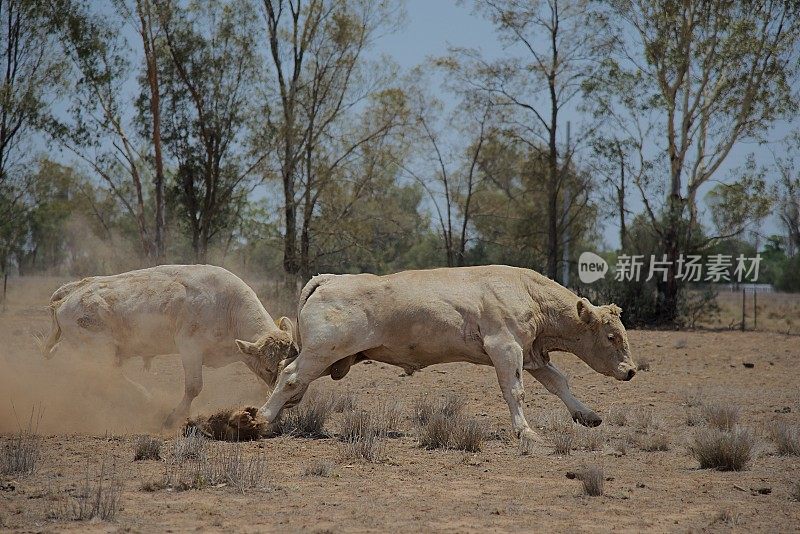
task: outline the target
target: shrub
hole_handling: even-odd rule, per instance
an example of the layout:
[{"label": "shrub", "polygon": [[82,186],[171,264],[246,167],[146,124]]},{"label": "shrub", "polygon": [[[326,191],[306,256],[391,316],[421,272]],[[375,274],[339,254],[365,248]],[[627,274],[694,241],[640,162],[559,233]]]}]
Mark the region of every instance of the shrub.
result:
[{"label": "shrub", "polygon": [[96,480],[90,480],[88,465],[86,470],[85,477],[75,494],[71,496],[65,510],[61,515],[76,521],[83,521],[97,518],[107,521],[113,521],[120,506],[122,485],[117,476],[115,467],[112,463],[111,473],[107,476],[105,459],[103,460]]},{"label": "shrub", "polygon": [[713,468],[724,471],[738,471],[744,469],[752,456],[754,445],[754,439],[749,431],[735,426],[730,430],[721,430],[714,428],[704,428],[697,431],[689,447],[690,451],[698,461],[702,469]]},{"label": "shrub", "polygon": [[573,447],[575,439],[575,433],[574,428],[571,426],[565,426],[559,431],[555,431],[550,435],[553,445],[555,454],[560,455],[569,455]]},{"label": "shrub", "polygon": [[330,397],[314,394],[309,394],[296,406],[283,412],[279,421],[273,426],[278,434],[315,438],[328,437],[324,427],[332,411],[333,405]]},{"label": "shrub", "polygon": [[702,416],[710,426],[723,430],[730,430],[738,423],[739,417],[739,408],[731,404],[708,404],[702,406],[701,411]]},{"label": "shrub", "polygon": [[791,485],[789,489],[789,495],[792,500],[800,502],[800,480],[795,480]]},{"label": "shrub", "polygon": [[640,357],[637,366],[637,370],[640,371],[650,371],[651,369],[651,365],[650,361],[646,358],[644,357]]},{"label": "shrub", "polygon": [[619,405],[612,405],[609,411],[607,419],[610,424],[617,426],[624,426],[627,424],[630,410],[627,407]]},{"label": "shrub", "polygon": [[798,427],[789,425],[784,422],[778,422],[771,428],[770,436],[776,447],[778,454],[783,455],[800,455],[800,430]]},{"label": "shrub", "polygon": [[417,433],[420,446],[429,449],[435,449],[446,448],[476,452],[480,451],[488,433],[485,423],[463,415],[464,401],[459,397],[449,393],[445,398],[432,401],[426,396],[421,397],[415,402],[413,419],[417,427]]},{"label": "shrub", "polygon": [[331,394],[331,410],[336,413],[341,413],[355,410],[357,406],[357,396],[353,391],[348,389],[341,393],[337,394]]},{"label": "shrub", "polygon": [[161,460],[161,449],[163,441],[159,438],[143,435],[137,437],[134,442],[134,461],[151,460]]},{"label": "shrub", "polygon": [[323,477],[327,478],[332,476],[334,471],[334,466],[333,462],[326,460],[319,460],[310,465],[306,467],[303,473],[306,476],[316,476]]},{"label": "shrub", "polygon": [[598,466],[588,466],[581,468],[577,476],[581,480],[584,494],[590,496],[601,496],[604,492],[604,485],[605,477],[603,468]]},{"label": "shrub", "polygon": [[450,418],[460,415],[463,411],[465,403],[463,399],[453,393],[448,393],[445,397],[432,400],[426,395],[421,396],[415,401],[413,419],[416,425],[425,426],[435,413]]},{"label": "shrub", "polygon": [[254,455],[246,455],[245,444],[238,442],[233,443],[216,443],[210,444],[194,457],[182,456],[174,456],[166,462],[163,484],[149,483],[149,492],[162,487],[170,487],[176,490],[201,489],[216,486],[229,486],[243,492],[247,489],[257,489],[263,486],[267,469],[266,456],[262,450]]},{"label": "shrub", "polygon": [[41,456],[42,438],[38,433],[38,426],[41,419],[41,409],[37,415],[35,408],[33,408],[27,425],[24,429],[20,424],[20,430],[0,446],[0,474],[30,474],[35,471],[38,461]]},{"label": "shrub", "polygon": [[209,442],[196,428],[189,428],[186,433],[177,437],[173,446],[173,458],[179,463],[189,460],[199,460],[205,457],[206,449]]},{"label": "shrub", "polygon": [[641,449],[648,452],[667,451],[670,447],[670,439],[668,433],[661,431],[655,431],[657,432],[649,433],[640,439],[640,445]]},{"label": "shrub", "polygon": [[605,441],[605,434],[601,428],[591,428],[579,427],[581,434],[581,446],[587,450],[592,451],[602,450]]},{"label": "shrub", "polygon": [[382,420],[374,414],[364,411],[347,412],[341,423],[340,441],[343,441],[343,451],[346,458],[365,460],[369,462],[375,462],[383,459],[385,450],[386,434],[385,420]]},{"label": "shrub", "polygon": [[631,414],[631,417],[634,427],[643,431],[650,427],[653,423],[653,412],[652,408],[639,406],[634,409]]},{"label": "shrub", "polygon": [[469,452],[480,452],[488,434],[486,424],[482,421],[461,416],[456,419],[453,430],[451,440],[451,447],[458,450],[463,450]]}]

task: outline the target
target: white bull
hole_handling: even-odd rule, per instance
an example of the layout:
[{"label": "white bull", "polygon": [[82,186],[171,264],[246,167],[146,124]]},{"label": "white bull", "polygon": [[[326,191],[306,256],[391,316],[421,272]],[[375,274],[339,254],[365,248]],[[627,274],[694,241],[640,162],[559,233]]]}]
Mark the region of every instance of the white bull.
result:
[{"label": "white bull", "polygon": [[[109,276],[92,277],[66,284],[54,292],[51,298],[52,329],[42,348],[45,357],[52,358],[63,344],[107,362],[112,361],[119,365],[129,357],[143,357],[146,368],[153,356],[180,353],[184,371],[184,396],[165,422],[168,428],[188,416],[191,403],[203,387],[202,365],[216,368],[241,360],[270,387],[274,385],[280,359],[294,355],[291,335],[277,326],[250,287],[236,276],[223,268],[207,265],[166,265]],[[254,355],[237,350],[236,338],[267,343],[268,348]],[[290,330],[289,320],[280,320],[283,329]],[[146,396],[146,389],[134,383]]]},{"label": "white bull", "polygon": [[[588,426],[600,425],[600,417],[573,396],[564,374],[549,361],[549,351],[564,351],[574,353],[596,371],[620,380],[630,380],[635,373],[625,329],[620,320],[621,311],[616,305],[595,306],[553,281],[531,270],[504,266],[483,266],[402,272],[386,276],[361,275],[322,275],[312,278],[301,292],[298,310],[298,335],[301,348],[299,355],[282,370],[273,393],[259,412],[271,423],[282,409],[299,402],[311,381],[328,373],[335,379],[342,378],[356,360],[369,359],[399,366],[409,372],[439,363],[462,362],[494,366],[502,392],[510,410],[516,435],[536,443],[540,439],[529,426],[523,413],[523,371],[527,371],[564,402],[574,419]],[[261,339],[257,344],[239,342],[240,349],[252,355],[269,349],[269,339]]]}]

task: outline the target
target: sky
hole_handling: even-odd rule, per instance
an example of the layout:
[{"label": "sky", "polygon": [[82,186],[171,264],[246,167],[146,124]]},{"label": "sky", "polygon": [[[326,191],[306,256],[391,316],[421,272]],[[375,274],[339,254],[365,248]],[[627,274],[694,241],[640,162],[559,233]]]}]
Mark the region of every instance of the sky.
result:
[{"label": "sky", "polygon": [[[498,40],[491,23],[473,12],[472,1],[456,2],[452,0],[406,0],[406,25],[393,34],[382,36],[375,44],[375,52],[391,56],[403,69],[409,69],[423,62],[428,58],[445,55],[449,46],[480,49],[488,58],[501,56],[509,53]],[[725,178],[731,169],[743,165],[749,152],[755,153],[757,161],[769,163],[773,157],[771,150],[780,153],[781,147],[776,144],[769,146],[760,146],[754,143],[741,142],[734,148],[717,174],[717,178]],[[609,222],[601,231],[604,243],[598,244],[598,248],[610,247],[615,248],[619,246],[618,227]],[[758,233],[767,236],[774,233],[783,233],[776,216],[770,216],[763,224]],[[770,135],[770,139],[775,140],[785,137],[790,129],[788,124],[778,124]],[[634,193],[629,200],[635,213],[643,210],[643,203]],[[578,116],[571,116],[573,112],[568,109],[563,115],[565,121],[572,120],[575,125],[579,122]],[[701,192],[701,198],[714,185],[709,183]],[[443,91],[436,91],[441,98],[447,101],[447,93]],[[706,213],[706,222],[710,222],[710,215]]]}]

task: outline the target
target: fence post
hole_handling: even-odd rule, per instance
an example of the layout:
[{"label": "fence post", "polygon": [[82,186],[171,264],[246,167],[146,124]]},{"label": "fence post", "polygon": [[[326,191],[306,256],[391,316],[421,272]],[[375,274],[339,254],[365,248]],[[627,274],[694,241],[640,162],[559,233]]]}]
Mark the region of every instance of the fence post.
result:
[{"label": "fence post", "polygon": [[742,312],[741,331],[745,332],[745,321],[746,299],[746,290],[744,287],[742,290]]},{"label": "fence post", "polygon": [[757,330],[757,292],[756,288],[754,288],[753,293],[754,299],[753,297],[754,305],[754,330]]}]

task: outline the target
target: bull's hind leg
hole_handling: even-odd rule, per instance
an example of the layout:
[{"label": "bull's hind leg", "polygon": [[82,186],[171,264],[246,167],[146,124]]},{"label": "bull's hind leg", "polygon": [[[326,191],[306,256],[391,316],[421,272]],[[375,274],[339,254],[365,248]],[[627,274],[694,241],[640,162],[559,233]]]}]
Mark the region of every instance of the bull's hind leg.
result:
[{"label": "bull's hind leg", "polygon": [[295,360],[290,363],[284,368],[279,377],[275,388],[265,404],[260,409],[260,414],[270,423],[276,419],[284,407],[291,407],[300,402],[308,387],[312,381],[322,376],[331,364],[341,359],[343,355],[338,352],[328,351],[324,353],[320,351],[312,351],[304,348]]},{"label": "bull's hind leg", "polygon": [[506,334],[497,336],[487,336],[484,340],[484,348],[495,368],[502,393],[508,405],[511,414],[514,431],[521,441],[520,445],[523,452],[529,452],[534,445],[543,441],[530,427],[523,413],[524,389],[522,380],[523,358],[523,349],[512,336]]},{"label": "bull's hind leg", "polygon": [[184,371],[184,395],[181,401],[178,405],[167,418],[163,424],[164,428],[172,428],[189,416],[190,408],[193,401],[201,392],[203,385],[202,365],[203,359],[203,355],[201,351],[197,350],[192,350],[187,347],[179,347]]},{"label": "bull's hind leg", "polygon": [[559,397],[569,410],[573,420],[585,426],[592,427],[599,426],[603,420],[593,410],[585,405],[573,395],[569,386],[568,380],[565,374],[552,363],[548,363],[544,366],[533,370],[527,370],[550,392]]}]

